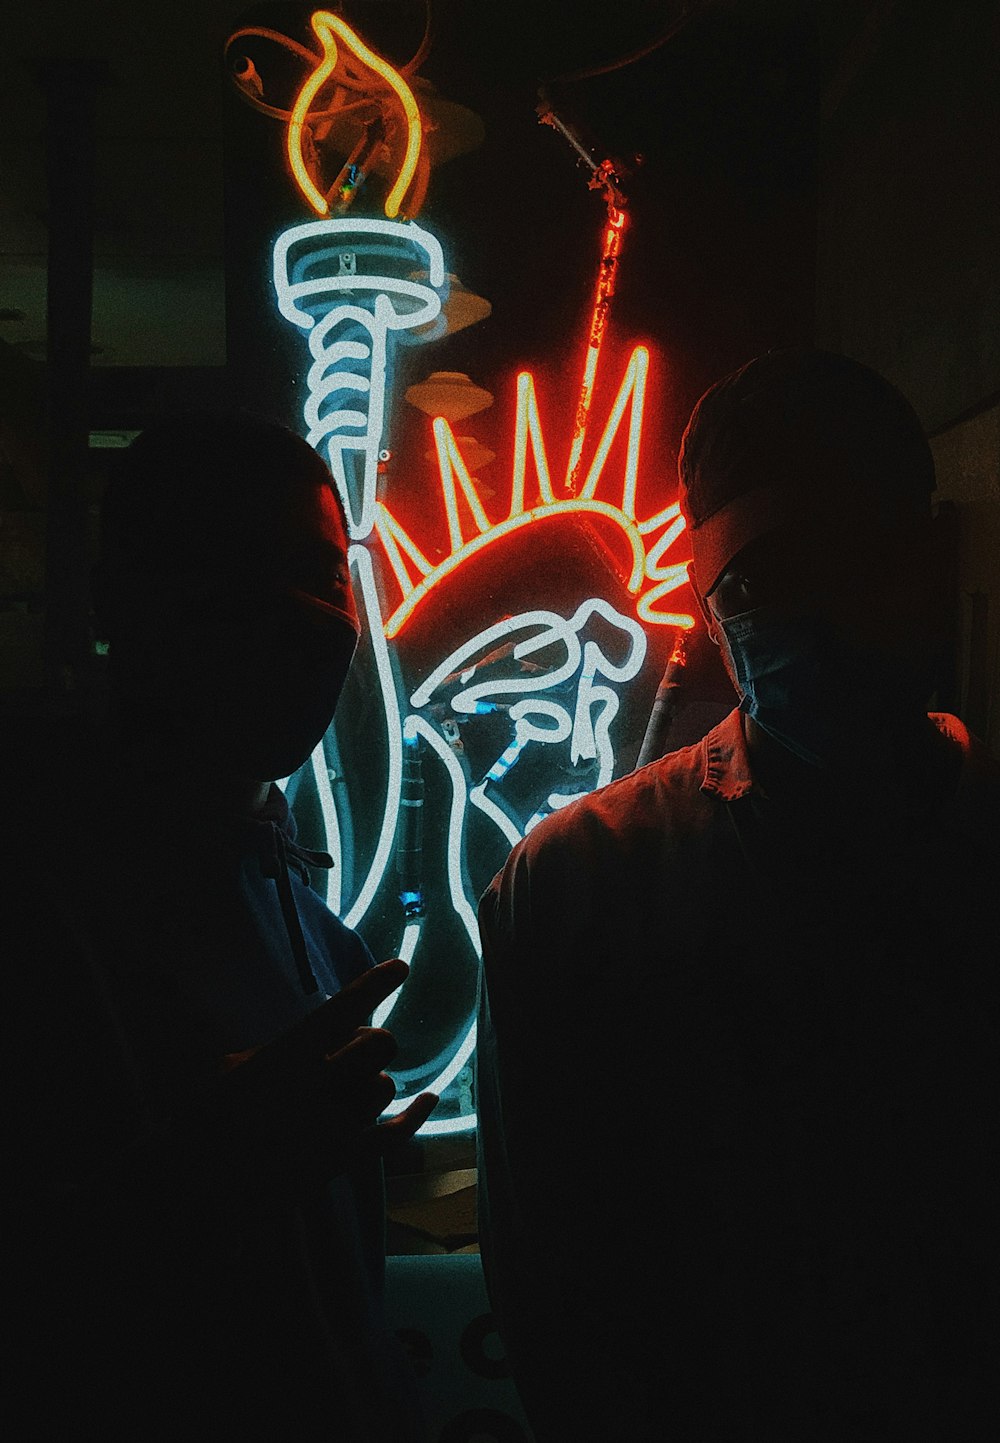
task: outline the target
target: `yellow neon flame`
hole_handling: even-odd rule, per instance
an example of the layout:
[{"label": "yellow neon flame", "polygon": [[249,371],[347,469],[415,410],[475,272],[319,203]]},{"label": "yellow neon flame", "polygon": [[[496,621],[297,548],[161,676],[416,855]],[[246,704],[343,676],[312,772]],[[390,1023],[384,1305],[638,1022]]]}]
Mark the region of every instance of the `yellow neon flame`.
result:
[{"label": "yellow neon flame", "polygon": [[329,203],[315,185],[306,167],[302,152],[302,132],[311,106],[317,94],[333,72],[338,59],[337,36],[348,51],[382,78],[400,100],[407,122],[407,143],[402,165],[384,206],[386,217],[394,218],[412,181],[419,158],[422,141],[422,126],[418,108],[412,92],[399,74],[387,62],[366,46],[352,29],[339,17],[329,12],[317,11],[311,17],[312,28],[323,46],[323,56],[317,67],[304,83],[293,106],[286,139],[287,156],[293,175],[305,198],[318,214],[325,215],[329,213]]}]

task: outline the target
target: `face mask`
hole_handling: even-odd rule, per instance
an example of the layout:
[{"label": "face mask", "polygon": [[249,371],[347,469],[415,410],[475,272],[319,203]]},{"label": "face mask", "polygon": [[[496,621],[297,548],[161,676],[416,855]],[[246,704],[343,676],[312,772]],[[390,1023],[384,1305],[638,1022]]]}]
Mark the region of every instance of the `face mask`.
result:
[{"label": "face mask", "polygon": [[762,729],[805,762],[815,767],[834,767],[850,757],[862,736],[870,738],[874,732],[890,733],[893,721],[921,703],[915,678],[903,675],[887,656],[848,645],[822,616],[806,611],[791,613],[763,606],[718,622],[742,697],[740,710],[753,718]]}]

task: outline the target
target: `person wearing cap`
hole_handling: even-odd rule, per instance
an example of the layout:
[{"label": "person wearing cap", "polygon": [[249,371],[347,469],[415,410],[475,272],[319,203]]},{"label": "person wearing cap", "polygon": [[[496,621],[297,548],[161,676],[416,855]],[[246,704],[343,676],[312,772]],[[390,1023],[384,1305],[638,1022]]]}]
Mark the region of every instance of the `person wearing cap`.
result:
[{"label": "person wearing cap", "polygon": [[729,1443],[891,1443],[987,1437],[1000,1424],[996,1253],[998,1077],[996,942],[1000,920],[1000,768],[955,716],[927,712],[948,627],[943,557],[932,512],[933,462],[913,409],[882,377],[841,355],[798,349],[767,353],[714,385],[695,407],[680,448],[680,498],[692,546],[691,584],[740,702],[703,740],[643,767],[548,817],[519,844],[480,902],[484,959],[478,1042],[481,1248],[491,1301],[536,1443],[578,1438]]},{"label": "person wearing cap", "polygon": [[408,1365],[381,1314],[385,1235],[381,1156],[409,1140],[436,1102],[427,1094],[389,1123],[377,1123],[395,1088],[384,1070],[396,1049],[391,1034],[364,1024],[407,974],[399,960],[376,966],[365,944],[328,910],[308,878],[332,859],[300,845],[278,779],[305,763],[331,722],[361,630],[349,583],[345,515],[324,462],[299,436],[247,413],[178,416],[149,427],[127,450],[105,493],[94,595],[98,634],[108,639],[109,689],[104,715],[32,721],[27,735],[4,735],[6,1010],[9,1019],[7,1197],[13,1205],[4,1278],[16,1336],[6,1360],[16,1437],[346,1439],[356,1443],[417,1443],[425,1434]]}]

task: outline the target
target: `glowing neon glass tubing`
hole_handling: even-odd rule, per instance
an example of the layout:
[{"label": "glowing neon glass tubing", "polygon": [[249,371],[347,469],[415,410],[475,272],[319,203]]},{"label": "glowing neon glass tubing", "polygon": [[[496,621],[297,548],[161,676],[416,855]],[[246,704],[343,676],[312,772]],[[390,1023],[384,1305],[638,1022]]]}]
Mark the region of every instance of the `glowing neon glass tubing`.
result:
[{"label": "glowing neon glass tubing", "polygon": [[634,517],[640,446],[649,358],[648,349],[639,345],[633,351],[603,434],[581,492],[581,498],[589,498],[593,496],[622,419],[626,405],[630,403],[630,412],[622,506],[624,514]]},{"label": "glowing neon glass tubing", "polygon": [[[376,850],[366,880],[343,920],[347,928],[356,929],[362,921],[376,894],[389,862],[396,833],[402,793],[403,762],[401,717],[389,654],[381,628],[370,624],[368,629],[385,706],[388,747],[388,769],[386,802]],[[355,544],[350,547],[349,557],[360,582],[366,617],[380,617],[379,601],[371,557],[363,545]]]},{"label": "glowing neon glass tubing", "polygon": [[340,911],[343,873],[342,843],[338,816],[330,778],[327,767],[324,747],[322,739],[313,750],[310,761],[319,800],[327,850],[333,858],[333,865],[327,875],[326,898],[327,906],[338,915]]},{"label": "glowing neon glass tubing", "polygon": [[[567,709],[559,704],[532,697],[511,705],[510,716],[515,722],[515,734],[519,742],[519,750],[530,741],[537,741],[546,744],[554,744],[570,737],[573,724]],[[530,718],[541,716],[547,717],[556,724],[552,726],[541,726]]]},{"label": "glowing neon glass tubing", "polygon": [[415,585],[402,558],[403,551],[418,572],[425,577],[431,574],[434,568],[382,502],[376,502],[375,529],[404,596],[409,594]]},{"label": "glowing neon glass tubing", "polygon": [[511,518],[524,512],[527,447],[530,438],[539,486],[540,499],[546,504],[555,502],[538,409],[533,376],[527,372],[521,372],[517,378],[515,431],[511,498]]},{"label": "glowing neon glass tubing", "polygon": [[[419,735],[425,738],[443,763],[451,781],[452,797],[449,817],[447,850],[449,891],[453,908],[464,926],[477,959],[480,955],[478,927],[475,912],[465,895],[461,874],[462,836],[468,800],[465,778],[460,764],[445,741],[424,719],[412,716],[406,718],[404,733],[407,741]],[[475,1047],[477,1027],[474,1018],[447,1066],[430,1082],[419,1090],[442,1093],[467,1063]],[[429,1134],[464,1131],[476,1125],[475,1114],[436,1122],[432,1117],[421,1131]],[[412,1096],[396,1097],[384,1111],[384,1115],[398,1115],[412,1100]]]},{"label": "glowing neon glass tubing", "polygon": [[[421,931],[421,923],[411,922],[405,926],[402,938],[396,955],[410,966],[417,946]],[[371,1026],[378,1028],[383,1026],[391,1013],[402,992],[402,984],[383,1000],[372,1016]]]},{"label": "glowing neon glass tubing", "polygon": [[[443,252],[435,236],[412,223],[373,219],[333,219],[292,226],[275,241],[272,261],[274,286],[282,316],[307,333],[312,364],[307,374],[307,395],[303,410],[310,446],[326,443],[327,457],[347,509],[350,535],[354,540],[368,537],[374,524],[377,481],[377,457],[384,423],[388,333],[417,327],[434,320],[441,310],[441,294],[430,286],[391,275],[349,271],[313,276],[310,269],[339,257],[338,245],[352,247],[361,242],[381,258],[382,251],[398,260],[400,252],[426,257],[428,278],[432,286],[443,287],[445,276]],[[345,453],[365,457],[360,506],[357,515],[349,491]],[[367,399],[367,411],[345,407],[322,414],[322,404],[341,391]],[[345,339],[331,339],[342,326],[348,330]],[[368,305],[350,303],[368,293]],[[367,335],[368,345],[356,338],[355,329]],[[367,375],[351,362],[367,362]],[[398,311],[393,299],[403,298]],[[311,310],[322,310],[319,320]]]},{"label": "glowing neon glass tubing", "polygon": [[655,603],[687,582],[687,563],[677,564],[674,574],[642,594],[637,603],[637,615],[650,625],[669,625],[685,630],[691,630],[695,624],[694,617],[689,613],[658,612],[654,609]]},{"label": "glowing neon glass tubing", "polygon": [[605,517],[616,524],[628,540],[632,553],[632,564],[626,588],[633,593],[640,588],[644,566],[644,552],[637,527],[614,506],[600,501],[569,499],[552,503],[508,518],[494,526],[486,533],[474,538],[439,564],[411,589],[385,622],[385,635],[389,639],[397,635],[417,607],[434,587],[471,557],[501,538],[532,523],[555,516],[586,514]]},{"label": "glowing neon glass tubing", "polygon": [[[419,708],[425,706],[447,677],[462,671],[462,664],[484,648],[492,648],[522,631],[530,633],[512,647],[516,661],[558,643],[566,648],[566,660],[541,676],[514,677],[475,683],[460,690],[451,700],[451,706],[458,713],[475,713],[485,698],[541,692],[564,683],[583,662],[585,676],[592,678],[599,674],[612,681],[630,681],[640,669],[646,652],[646,637],[637,621],[622,616],[608,603],[597,597],[582,602],[570,618],[545,610],[521,613],[488,627],[450,654],[412,693],[410,705]],[[592,615],[600,615],[630,636],[632,642],[626,662],[616,667],[591,640],[581,643],[580,632]],[[534,699],[511,706],[510,714],[515,723],[530,708],[556,716],[566,716],[564,707]],[[515,739],[507,751],[520,747],[522,729],[516,727]],[[537,734],[539,740],[550,739],[551,728]],[[470,681],[477,668],[470,668]]]},{"label": "glowing neon glass tubing", "polygon": [[[485,544],[483,539],[493,541],[528,520],[570,509],[587,510],[628,402],[632,402],[621,515],[605,503],[594,503],[594,508],[618,521],[635,549],[632,522],[648,359],[648,350],[638,346],[631,356],[581,498],[555,501],[532,375],[525,371],[517,377],[517,401],[510,516],[491,528],[446,420],[437,417],[433,423],[442,489],[452,546],[452,555],[433,569],[386,507],[382,507],[381,538],[403,594],[402,602],[385,625],[387,638],[395,635],[432,586]],[[480,536],[464,543],[457,510],[456,475],[468,502]],[[524,510],[528,442],[532,447],[542,507]],[[401,560],[401,545],[424,579],[415,587]],[[632,592],[639,587],[635,560],[628,585]]]},{"label": "glowing neon glass tubing", "polygon": [[340,17],[325,11],[316,11],[311,18],[311,25],[325,52],[317,67],[304,83],[293,106],[286,138],[286,151],[293,175],[305,198],[318,214],[325,215],[329,213],[329,203],[314,184],[306,168],[302,152],[302,130],[314,99],[335,68],[338,56],[335,35],[339,37],[347,50],[382,78],[399,99],[406,117],[407,139],[402,166],[384,205],[385,215],[391,219],[398,214],[401,202],[412,181],[419,157],[422,140],[422,126],[415,98],[403,79],[388,63],[368,48],[357,35]]},{"label": "glowing neon glass tubing", "polygon": [[480,534],[486,533],[491,527],[447,420],[439,416],[432,422],[452,551],[458,551],[464,542],[458,510],[456,480],[461,488]]},{"label": "glowing neon glass tubing", "polygon": [[[549,689],[562,683],[583,663],[575,723],[563,705],[533,695],[515,703],[509,710],[515,725],[515,739],[491,767],[483,783],[469,790],[464,770],[445,740],[429,722],[412,714],[406,718],[403,733],[405,740],[421,734],[438,754],[450,777],[452,794],[447,841],[448,884],[452,905],[478,954],[474,909],[465,892],[462,863],[465,822],[470,804],[491,819],[511,846],[523,835],[511,818],[484,793],[489,780],[498,781],[514,766],[528,741],[550,744],[564,741],[586,721],[586,752],[599,758],[599,784],[613,774],[615,760],[609,729],[619,709],[619,699],[611,689],[593,684],[598,676],[627,682],[640,670],[647,644],[641,627],[598,597],[581,604],[569,619],[549,610],[524,613],[485,629],[443,660],[412,694],[411,706],[425,706],[447,677],[458,674],[470,682],[477,671],[474,663],[463,671],[463,663],[518,632],[537,626],[537,631],[514,646],[513,655],[518,659],[559,642],[566,646],[567,661],[541,677],[513,678],[467,686],[451,699],[452,710],[471,713],[479,710],[482,696]],[[633,640],[627,658],[619,665],[611,661],[591,639],[581,643],[580,630],[593,614],[612,621]],[[449,1085],[470,1056],[476,1037],[472,1026],[444,1071],[422,1090],[440,1091]],[[452,1119],[437,1128],[432,1119],[425,1130],[459,1131],[475,1122],[471,1117],[464,1123]],[[553,811],[583,793],[550,794],[545,805]],[[411,1098],[397,1098],[387,1111],[399,1113]],[[528,819],[527,831],[548,812],[540,810]],[[555,725],[539,725],[541,718]]]},{"label": "glowing neon glass tubing", "polygon": [[[642,574],[659,584],[637,600],[637,612],[648,624],[692,627],[695,619],[688,613],[658,613],[654,603],[678,585],[678,568],[658,566],[663,554],[685,527],[676,502],[642,524],[635,521],[635,503],[649,361],[648,348],[638,345],[631,354],[580,497],[555,500],[532,375],[525,371],[518,376],[510,516],[504,521],[491,526],[446,419],[438,417],[433,422],[442,495],[453,551],[434,567],[382,502],[374,523],[401,591],[401,601],[386,622],[385,635],[392,639],[435,585],[478,551],[532,519],[591,509],[614,520],[633,546],[633,565],[627,585],[631,593],[639,590]],[[593,499],[628,406],[630,414],[620,509]],[[524,510],[529,442],[534,456],[541,505]],[[458,509],[456,479],[467,501],[479,534],[465,541]],[[642,539],[669,522],[673,523],[639,563]]]},{"label": "glowing neon glass tubing", "polygon": [[492,820],[511,847],[520,841],[522,833],[506,812],[486,796],[485,790],[489,777],[470,791],[470,802]]},{"label": "glowing neon glass tubing", "polygon": [[639,524],[641,534],[646,535],[664,526],[667,521],[673,520],[675,524],[670,530],[670,540],[674,541],[685,528],[686,523],[680,513],[680,507],[678,502],[674,502],[663,510]]},{"label": "glowing neon glass tubing", "polygon": [[487,695],[518,694],[530,689],[543,690],[568,678],[579,663],[582,648],[571,620],[551,611],[539,609],[507,618],[483,630],[452,653],[430,674],[412,694],[409,704],[417,708],[424,706],[448,675],[462,670],[462,664],[478,651],[489,648],[518,632],[537,627],[538,631],[513,646],[515,659],[559,641],[567,647],[568,661],[542,678],[513,678],[478,684],[459,693],[451,703],[456,711],[473,713],[480,697]]},{"label": "glowing neon glass tubing", "polygon": [[568,489],[573,489],[577,479],[590,411],[599,356],[607,326],[608,312],[615,288],[618,261],[625,221],[625,213],[612,208],[603,238],[602,254],[594,303],[591,319],[581,392],[577,408],[573,438],[566,470],[565,484]]},{"label": "glowing neon glass tubing", "polygon": [[687,527],[678,504],[674,504],[639,527],[640,532],[648,533],[666,522],[671,522],[648,552],[645,565],[646,576],[657,584],[642,593],[637,604],[637,615],[649,624],[672,625],[686,631],[694,627],[694,617],[689,613],[658,612],[655,608],[660,599],[688,582],[688,562],[663,563],[663,555]]},{"label": "glowing neon glass tubing", "polygon": [[[443,249],[432,233],[410,221],[381,220],[377,218],[332,218],[325,220],[304,222],[286,229],[276,240],[273,253],[273,280],[281,315],[302,329],[312,329],[316,319],[297,304],[301,299],[330,292],[375,290],[385,294],[398,294],[421,300],[425,309],[409,314],[397,314],[389,323],[391,328],[398,329],[422,325],[435,319],[440,310],[440,297],[429,287],[442,288],[445,275]],[[290,280],[289,275],[289,253],[292,247],[321,238],[329,238],[335,244],[338,236],[385,237],[420,249],[427,257],[428,285],[390,276],[375,276],[363,273],[333,275],[310,280]]]},{"label": "glowing neon glass tubing", "polygon": [[686,528],[685,518],[680,514],[680,505],[676,502],[639,525],[640,534],[647,535],[665,526],[662,534],[648,552],[645,567],[647,577],[657,584],[642,593],[637,604],[637,615],[649,625],[671,625],[683,630],[691,630],[696,623],[691,613],[657,612],[655,606],[660,599],[689,581],[688,571],[689,561],[663,564],[662,559],[665,552],[679,537]]}]

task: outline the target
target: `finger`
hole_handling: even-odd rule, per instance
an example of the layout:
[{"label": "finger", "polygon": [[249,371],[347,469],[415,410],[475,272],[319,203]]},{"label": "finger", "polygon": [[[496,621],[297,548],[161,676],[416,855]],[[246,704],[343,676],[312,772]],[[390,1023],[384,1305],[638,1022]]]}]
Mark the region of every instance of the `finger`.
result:
[{"label": "finger", "polygon": [[410,1140],[427,1119],[439,1100],[435,1094],[420,1094],[399,1117],[375,1126],[377,1118],[395,1095],[395,1084],[384,1074],[372,1081],[365,1093],[364,1106],[358,1101],[348,1107],[339,1102],[323,1109],[313,1110],[298,1119],[295,1127],[285,1131],[276,1150],[282,1161],[279,1186],[291,1189],[325,1181],[362,1161],[371,1160],[392,1152]]},{"label": "finger", "polygon": [[252,1048],[237,1052],[224,1054],[220,1065],[222,1073],[226,1074],[243,1065],[258,1052],[261,1048]]},{"label": "finger", "polygon": [[398,1048],[394,1035],[385,1028],[358,1028],[354,1036],[345,1046],[326,1056],[326,1076],[358,1077],[371,1072],[381,1072],[396,1056]]},{"label": "finger", "polygon": [[395,1082],[388,1074],[382,1073],[371,1085],[370,1094],[374,1120],[376,1120],[395,1098],[397,1090]]},{"label": "finger", "polygon": [[409,967],[402,959],[396,958],[377,964],[356,978],[326,1003],[318,1011],[328,1010],[331,1017],[338,1015],[351,1024],[350,1029],[363,1025],[380,1004],[401,986],[409,974]]},{"label": "finger", "polygon": [[384,1153],[400,1146],[411,1139],[426,1122],[437,1105],[440,1097],[432,1093],[422,1093],[404,1111],[387,1121],[379,1124],[374,1133],[374,1145],[379,1153]]},{"label": "finger", "polygon": [[400,959],[392,959],[371,968],[317,1008],[271,1046],[276,1055],[280,1052],[306,1059],[313,1057],[320,1060],[348,1044],[357,1030],[365,1025],[379,1004],[404,982],[409,972],[407,964]]},{"label": "finger", "polygon": [[[392,959],[370,969],[269,1044],[261,1048],[224,1075],[237,1086],[233,1095],[251,1099],[263,1093],[272,1102],[280,1097],[289,1097],[304,1088],[310,1091],[323,1086],[329,1058],[349,1046],[359,1033],[373,1031],[364,1026],[375,1007],[402,984],[409,972],[407,964],[400,959]],[[387,1054],[381,1066],[386,1065],[392,1054]]]},{"label": "finger", "polygon": [[323,1151],[328,1151],[331,1143],[341,1151],[350,1152],[352,1148],[363,1149],[368,1136],[376,1130],[375,1124],[396,1096],[396,1085],[388,1074],[380,1073],[358,1082],[344,1084],[336,1095],[331,1096],[311,1111],[308,1126]]}]

